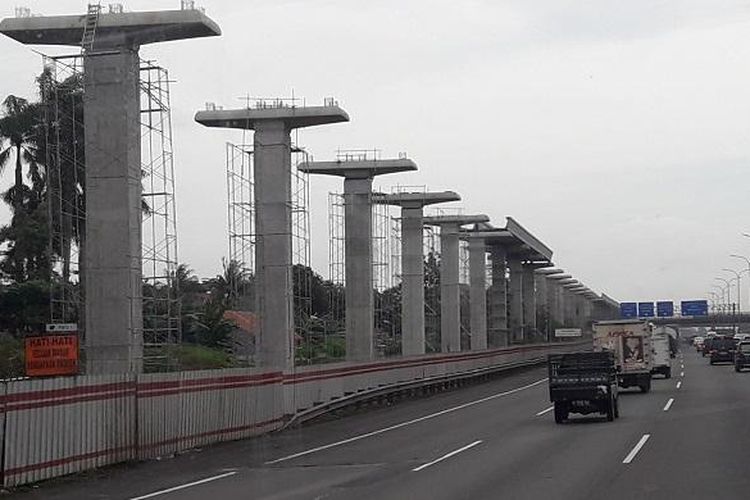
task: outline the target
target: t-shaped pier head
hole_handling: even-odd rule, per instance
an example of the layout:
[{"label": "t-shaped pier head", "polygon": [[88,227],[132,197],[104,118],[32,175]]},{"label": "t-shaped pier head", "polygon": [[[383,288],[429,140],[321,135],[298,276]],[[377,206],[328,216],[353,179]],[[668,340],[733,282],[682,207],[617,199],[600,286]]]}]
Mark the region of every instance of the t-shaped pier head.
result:
[{"label": "t-shaped pier head", "polygon": [[97,14],[95,31],[89,31],[91,18],[87,15],[8,18],[0,22],[0,33],[28,45],[64,45],[81,47],[85,32],[94,35],[83,59],[85,97],[84,101],[86,185],[85,317],[86,373],[91,374],[141,372],[143,365],[143,349],[141,216],[142,174],[141,156],[140,61],[137,51],[141,45],[172,40],[221,35],[218,25],[199,10],[174,10],[168,11]]},{"label": "t-shaped pier head", "polygon": [[409,192],[386,194],[375,194],[373,198],[375,203],[401,206],[402,294],[402,354],[407,355],[425,354],[424,301],[423,228],[423,208],[428,205],[456,201],[460,201],[461,197],[453,191],[441,192]]},{"label": "t-shaped pier head", "polygon": [[260,366],[282,371],[289,371],[293,366],[294,307],[293,303],[292,248],[291,129],[349,121],[349,115],[330,97],[320,106],[299,107],[285,104],[281,101],[259,102],[253,107],[227,110],[204,110],[196,113],[195,121],[207,127],[254,130],[253,154],[256,240],[255,248],[256,276],[256,309],[259,315],[260,331],[258,349]]},{"label": "t-shaped pier head", "polygon": [[461,326],[460,309],[459,256],[459,241],[460,229],[463,225],[484,223],[489,222],[489,216],[482,214],[477,215],[443,215],[424,217],[423,224],[440,227],[440,296],[441,318],[441,352],[461,352],[460,324]]},{"label": "t-shaped pier head", "polygon": [[346,356],[348,361],[368,361],[373,359],[374,316],[372,228],[372,184],[374,176],[417,170],[417,165],[408,158],[388,159],[347,158],[342,160],[317,162],[303,162],[297,166],[300,171],[312,174],[331,175],[344,177],[345,270],[346,344]]}]

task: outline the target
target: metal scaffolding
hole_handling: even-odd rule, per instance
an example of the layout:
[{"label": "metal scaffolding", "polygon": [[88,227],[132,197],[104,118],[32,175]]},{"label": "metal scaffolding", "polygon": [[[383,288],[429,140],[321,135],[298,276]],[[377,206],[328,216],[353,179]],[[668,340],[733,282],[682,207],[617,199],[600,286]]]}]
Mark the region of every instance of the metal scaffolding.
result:
[{"label": "metal scaffolding", "polygon": [[226,164],[228,204],[229,261],[235,263],[239,268],[241,274],[245,279],[231,280],[231,293],[237,308],[244,311],[254,311],[255,307],[253,289],[255,270],[255,245],[256,241],[253,164],[253,149],[251,145],[226,143]]},{"label": "metal scaffolding", "polygon": [[423,251],[424,273],[424,316],[426,352],[441,352],[441,347],[440,270],[441,251],[440,244],[440,228],[435,226],[424,226],[423,231]]},{"label": "metal scaffolding", "polygon": [[375,352],[377,356],[384,357],[397,355],[401,354],[401,299],[400,276],[400,219],[394,215],[395,207],[383,204],[373,204],[373,267]]},{"label": "metal scaffolding", "polygon": [[83,252],[85,236],[85,160],[83,114],[83,61],[81,56],[66,56],[58,58],[43,56],[44,72],[39,81],[43,107],[44,138],[40,147],[43,151],[47,174],[46,182],[48,205],[49,240],[48,244],[51,274],[50,289],[50,321],[79,323],[79,330],[83,335]]},{"label": "metal scaffolding", "polygon": [[178,265],[173,142],[170,97],[170,82],[167,70],[151,61],[142,60],[140,66],[142,182],[143,186],[142,203],[143,216],[142,221],[143,322],[144,362],[153,369],[171,369],[169,357],[164,350],[166,346],[178,344],[181,340],[180,306],[175,274]]}]

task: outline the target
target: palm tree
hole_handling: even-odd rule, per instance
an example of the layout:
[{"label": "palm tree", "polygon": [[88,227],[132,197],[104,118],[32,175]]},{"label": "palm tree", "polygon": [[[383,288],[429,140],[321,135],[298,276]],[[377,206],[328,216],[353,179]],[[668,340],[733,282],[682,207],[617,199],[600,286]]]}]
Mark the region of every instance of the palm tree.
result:
[{"label": "palm tree", "polygon": [[10,94],[2,103],[2,116],[0,120],[0,137],[7,146],[0,149],[0,176],[10,162],[11,157],[15,152],[15,175],[13,187],[9,190],[7,198],[15,212],[19,210],[23,203],[25,193],[28,189],[23,182],[23,162],[28,164],[33,179],[41,179],[36,155],[39,119],[38,106],[30,103],[25,99]]}]

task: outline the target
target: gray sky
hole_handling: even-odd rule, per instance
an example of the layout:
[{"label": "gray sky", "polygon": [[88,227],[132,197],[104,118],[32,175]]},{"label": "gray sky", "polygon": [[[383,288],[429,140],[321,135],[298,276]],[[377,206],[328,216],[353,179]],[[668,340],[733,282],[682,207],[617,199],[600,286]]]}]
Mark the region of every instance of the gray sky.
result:
[{"label": "gray sky", "polygon": [[[183,41],[143,47],[141,56],[158,60],[177,82],[172,89],[176,165],[180,260],[189,263],[202,277],[216,274],[227,251],[224,143],[241,139],[238,131],[202,129],[191,117],[210,100],[226,107],[242,107],[240,96],[304,96],[310,104],[334,95],[351,116],[351,122],[305,130],[300,141],[319,159],[332,158],[337,148],[380,148],[387,157],[405,150],[420,166],[419,172],[381,178],[377,185],[426,185],[433,189],[454,189],[462,195],[464,212],[485,212],[499,225],[510,214],[555,251],[555,262],[594,289],[623,300],[703,298],[723,266],[740,266],[728,253],[750,254],[750,240],[739,235],[750,230],[748,194],[750,121],[750,3],[728,0],[558,0],[552,1],[496,0],[378,0],[206,0],[203,4],[225,34],[220,38]],[[29,48],[0,37],[4,69],[0,94],[30,95],[42,61]],[[341,189],[339,178],[312,178],[313,267],[327,275],[327,192]],[[87,3],[79,0],[26,0],[34,12],[46,14],[84,13]],[[179,8],[179,0],[131,0],[124,5],[133,11]],[[1,1],[0,15],[11,15],[15,2]],[[8,211],[1,208],[0,221],[8,221]]]}]

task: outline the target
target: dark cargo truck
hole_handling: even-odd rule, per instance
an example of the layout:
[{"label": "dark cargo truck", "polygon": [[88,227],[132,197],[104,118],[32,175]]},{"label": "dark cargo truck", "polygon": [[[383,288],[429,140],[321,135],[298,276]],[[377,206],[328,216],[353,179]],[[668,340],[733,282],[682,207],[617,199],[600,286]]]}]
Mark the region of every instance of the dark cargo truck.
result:
[{"label": "dark cargo truck", "polygon": [[599,413],[606,415],[607,421],[612,421],[619,416],[618,397],[618,381],[614,353],[609,350],[599,352],[583,352],[549,355],[548,360],[550,401],[554,403],[554,416],[557,423],[566,421],[570,413],[588,414]]}]

